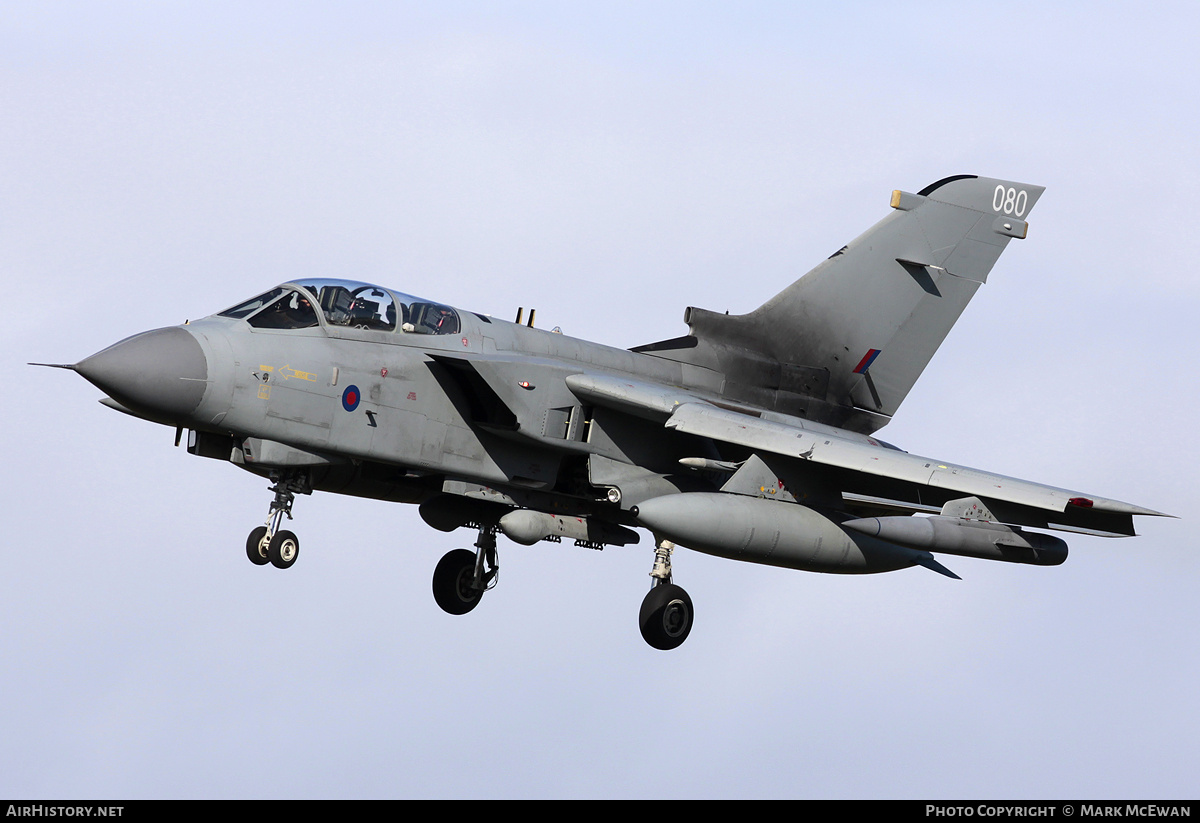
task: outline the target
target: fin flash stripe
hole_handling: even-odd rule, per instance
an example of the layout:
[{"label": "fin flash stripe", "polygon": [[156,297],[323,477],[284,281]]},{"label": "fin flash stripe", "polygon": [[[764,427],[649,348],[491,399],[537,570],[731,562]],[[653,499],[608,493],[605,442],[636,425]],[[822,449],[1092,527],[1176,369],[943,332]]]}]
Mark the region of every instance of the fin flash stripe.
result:
[{"label": "fin flash stripe", "polygon": [[877,349],[870,349],[863,357],[853,371],[854,374],[863,374],[867,371],[881,351]]}]

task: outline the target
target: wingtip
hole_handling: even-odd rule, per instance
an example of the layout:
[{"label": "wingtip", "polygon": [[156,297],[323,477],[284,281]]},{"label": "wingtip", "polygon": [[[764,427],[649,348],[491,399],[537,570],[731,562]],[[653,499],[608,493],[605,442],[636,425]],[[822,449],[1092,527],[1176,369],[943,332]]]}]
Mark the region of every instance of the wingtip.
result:
[{"label": "wingtip", "polygon": [[1141,507],[1132,507],[1136,509],[1132,514],[1140,516],[1163,517],[1173,519],[1180,519],[1179,517],[1171,514]]},{"label": "wingtip", "polygon": [[1092,508],[1101,511],[1134,516],[1145,516],[1178,518],[1173,515],[1133,504],[1110,499],[1098,498],[1072,498],[1072,503],[1076,500],[1082,500],[1088,504],[1085,508]]}]

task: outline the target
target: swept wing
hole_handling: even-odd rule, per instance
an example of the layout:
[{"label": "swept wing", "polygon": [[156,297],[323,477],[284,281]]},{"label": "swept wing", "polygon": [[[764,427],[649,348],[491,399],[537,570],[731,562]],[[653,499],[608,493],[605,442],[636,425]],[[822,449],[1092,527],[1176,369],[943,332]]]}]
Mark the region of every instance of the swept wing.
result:
[{"label": "swept wing", "polygon": [[968,496],[983,499],[1001,521],[1018,525],[1112,535],[1134,535],[1133,515],[1166,516],[1162,512],[1111,499],[1023,480],[905,452],[867,436],[777,414],[771,419],[753,410],[719,406],[695,394],[646,383],[594,375],[574,375],[566,383],[588,401],[660,421],[666,429],[706,438],[737,451],[777,455],[800,464],[827,469],[826,478],[837,484],[845,496],[893,502],[896,509],[927,510]]}]

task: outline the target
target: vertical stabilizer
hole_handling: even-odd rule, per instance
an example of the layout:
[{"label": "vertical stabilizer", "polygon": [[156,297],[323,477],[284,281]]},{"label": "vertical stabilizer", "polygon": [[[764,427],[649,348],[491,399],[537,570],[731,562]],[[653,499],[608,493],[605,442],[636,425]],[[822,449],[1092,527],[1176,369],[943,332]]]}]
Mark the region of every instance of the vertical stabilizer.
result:
[{"label": "vertical stabilizer", "polygon": [[[1011,239],[1026,237],[1028,216],[1044,187],[967,175],[945,178],[916,193],[892,192],[892,213],[752,313],[732,317],[690,308],[687,317],[694,337],[712,347],[726,364],[737,359],[736,351],[777,364],[784,383],[788,374],[818,376],[798,382],[811,399],[805,416],[862,430],[875,430],[893,415]],[[725,369],[735,391],[739,375]]]}]

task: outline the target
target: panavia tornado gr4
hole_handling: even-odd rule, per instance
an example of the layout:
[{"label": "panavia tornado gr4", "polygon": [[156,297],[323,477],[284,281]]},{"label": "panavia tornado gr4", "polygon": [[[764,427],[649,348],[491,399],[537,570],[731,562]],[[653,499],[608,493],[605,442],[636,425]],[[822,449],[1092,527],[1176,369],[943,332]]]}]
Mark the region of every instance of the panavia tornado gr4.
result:
[{"label": "panavia tornado gr4", "polygon": [[446,553],[433,572],[434,599],[447,613],[469,613],[497,580],[497,534],[524,545],[567,539],[590,549],[639,543],[638,527],[654,535],[651,585],[638,615],[642,637],[657,650],[678,647],[694,625],[692,600],[672,579],[672,553],[676,545],[735,560],[809,571],[851,574],[886,572],[919,565],[954,578],[935,553],[1038,565],[1060,565],[1068,554],[1063,539],[1032,529],[1133,536],[1133,516],[1161,513],[1099,496],[1019,480],[908,453],[873,437],[895,412],[1010,240],[1023,238],[1042,187],[961,174],[938,181],[916,193],[893,191],[888,216],[757,309],[739,316],[686,308],[687,335],[624,350],[579,340],[526,323],[504,321],[372,284],[323,278],[290,281],[200,321],[137,334],[69,367],[105,392],[104,405],[150,421],[188,431],[188,450],[269,478],[274,495],[266,521],[249,532],[246,548],[251,563],[287,569],[299,556],[300,541],[281,521],[290,518],[295,495],[319,490],[419,505],[422,518],[436,530],[476,529],[475,549]]}]

